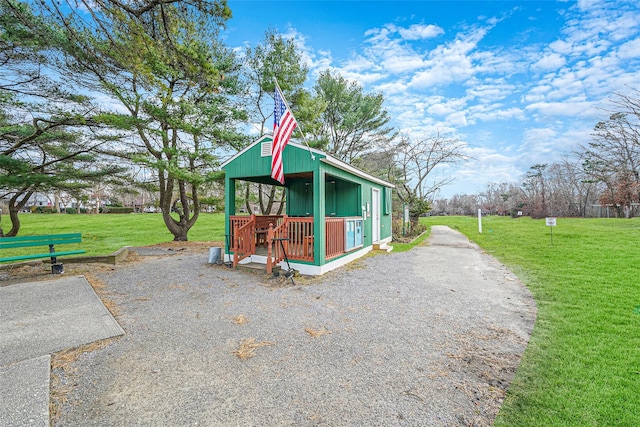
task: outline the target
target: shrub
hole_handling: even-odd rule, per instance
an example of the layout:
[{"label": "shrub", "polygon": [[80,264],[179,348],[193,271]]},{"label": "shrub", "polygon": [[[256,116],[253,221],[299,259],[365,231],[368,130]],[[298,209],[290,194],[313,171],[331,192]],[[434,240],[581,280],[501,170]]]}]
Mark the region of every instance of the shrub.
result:
[{"label": "shrub", "polygon": [[405,242],[409,242],[420,235],[426,230],[426,226],[422,223],[412,224],[407,224],[404,230],[404,236],[403,233],[403,219],[394,219],[392,222],[392,232],[394,241]]},{"label": "shrub", "polygon": [[40,213],[49,214],[53,213],[53,208],[50,206],[32,206],[31,208],[31,212],[34,213]]},{"label": "shrub", "polygon": [[102,210],[102,213],[109,214],[128,214],[133,212],[133,208],[129,207],[106,206],[105,206]]}]

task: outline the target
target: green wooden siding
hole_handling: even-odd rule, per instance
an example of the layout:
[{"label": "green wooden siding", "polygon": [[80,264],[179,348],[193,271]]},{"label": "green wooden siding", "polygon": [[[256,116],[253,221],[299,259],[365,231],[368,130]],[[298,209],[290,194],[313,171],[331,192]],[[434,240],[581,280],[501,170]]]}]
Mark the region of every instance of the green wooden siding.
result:
[{"label": "green wooden siding", "polygon": [[361,200],[361,184],[346,181],[336,180],[337,200],[337,209],[336,216],[362,216],[360,198]]},{"label": "green wooden siding", "polygon": [[[372,188],[380,189],[380,239],[384,239],[391,236],[392,232],[392,224],[391,211],[386,211],[387,187],[370,181],[333,166],[325,163],[321,163],[321,168],[326,171],[329,180],[335,179],[336,183],[337,203],[337,209],[336,216],[363,216],[362,206],[366,207],[368,203],[371,210],[372,208]],[[364,247],[368,246],[373,243],[372,236],[372,216],[370,215],[365,218],[363,223],[364,233]]]},{"label": "green wooden siding", "polygon": [[[271,183],[275,182],[270,178],[271,170],[271,155],[262,156],[262,143],[272,141],[266,137],[261,139],[259,143],[250,148],[239,157],[235,159],[225,166],[225,172],[228,177],[233,178],[247,178],[256,182]],[[283,157],[284,171],[285,175],[289,174],[313,171],[317,166],[320,155],[314,153],[316,160],[312,161],[310,152],[288,145],[285,148]],[[285,181],[285,185],[290,184]]]},{"label": "green wooden siding", "polygon": [[313,214],[313,185],[310,179],[289,179],[288,183],[286,199],[287,199],[286,208],[287,215],[294,216],[309,216]]},{"label": "green wooden siding", "polygon": [[325,216],[330,217],[337,216],[336,189],[336,181],[329,178],[325,184]]}]

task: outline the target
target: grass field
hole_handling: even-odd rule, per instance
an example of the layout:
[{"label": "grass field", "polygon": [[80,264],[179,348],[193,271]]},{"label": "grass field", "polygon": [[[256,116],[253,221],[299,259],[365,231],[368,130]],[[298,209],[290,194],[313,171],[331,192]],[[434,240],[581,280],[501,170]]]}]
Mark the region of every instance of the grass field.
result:
[{"label": "grass field", "polygon": [[[538,307],[538,316],[532,337],[495,426],[640,426],[640,276],[640,219],[558,219],[558,224],[553,230],[553,246],[550,240],[550,230],[542,219],[490,217],[483,219],[483,234],[478,234],[477,219],[465,217],[434,217],[423,219],[426,225],[444,224],[459,230],[514,271],[533,293]],[[20,217],[23,225],[20,235],[77,232],[82,232],[84,241],[80,246],[91,255],[105,255],[125,246],[146,245],[171,241],[173,237],[166,229],[159,214],[101,215],[48,215],[26,214]],[[224,238],[224,216],[220,214],[207,214],[201,216],[189,235],[189,240],[222,242]],[[398,245],[398,250],[408,250],[414,245]]]},{"label": "grass field", "polygon": [[640,219],[559,219],[553,230],[553,245],[544,219],[488,217],[483,219],[483,234],[478,234],[477,218],[455,217],[424,218],[426,225],[447,225],[463,233],[514,271],[533,293],[538,307],[538,315],[532,338],[496,422],[495,426],[640,426]]},{"label": "grass field", "polygon": [[[59,250],[82,249],[87,251],[87,255],[107,255],[125,246],[142,246],[172,241],[173,237],[164,224],[161,214],[142,213],[140,214],[83,215],[63,214],[24,214],[20,216],[21,226],[19,236],[46,234],[55,234],[77,232],[82,233],[83,241],[80,245],[65,245]],[[224,242],[224,214],[201,214],[194,227],[189,231],[188,238],[192,241],[214,241],[220,243]],[[10,230],[10,224],[8,216],[3,216],[2,221],[4,231]],[[11,254],[33,253],[34,249],[26,249],[21,251],[17,250]]]}]

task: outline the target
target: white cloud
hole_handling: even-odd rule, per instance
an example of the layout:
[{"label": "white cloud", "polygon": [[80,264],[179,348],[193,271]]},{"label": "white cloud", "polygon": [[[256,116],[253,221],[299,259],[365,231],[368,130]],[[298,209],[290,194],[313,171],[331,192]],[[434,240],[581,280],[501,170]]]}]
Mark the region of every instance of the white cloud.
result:
[{"label": "white cloud", "polygon": [[538,116],[551,117],[583,117],[585,118],[593,116],[594,106],[592,102],[540,102],[538,103],[532,103],[525,107],[525,110],[537,114]]},{"label": "white cloud", "polygon": [[518,158],[502,154],[492,149],[485,147],[470,147],[466,150],[472,158],[472,160],[460,166],[455,172],[456,184],[443,188],[441,193],[443,197],[449,197],[455,194],[468,194],[477,193],[484,190],[489,183],[517,182],[524,172],[519,165]]},{"label": "white cloud", "polygon": [[445,122],[452,127],[463,127],[467,125],[467,120],[466,115],[464,111],[459,111],[451,114],[446,117],[446,121]]},{"label": "white cloud", "polygon": [[363,86],[373,84],[382,80],[388,75],[380,73],[365,73],[351,72],[347,70],[343,69],[339,69],[340,75],[346,79],[350,81],[356,81]]},{"label": "white cloud", "polygon": [[396,28],[401,37],[406,40],[421,40],[433,38],[437,37],[444,34],[444,30],[440,27],[435,25],[414,24],[407,28]]},{"label": "white cloud", "polygon": [[535,63],[532,65],[532,69],[537,72],[542,72],[556,70],[562,67],[566,64],[565,58],[561,55],[557,53],[548,53]]},{"label": "white cloud", "polygon": [[483,82],[476,84],[466,90],[467,97],[475,98],[484,103],[495,102],[508,97],[516,90],[516,85],[504,83],[502,80],[490,80],[488,79]]},{"label": "white cloud", "polygon": [[404,55],[401,52],[397,55],[387,55],[382,64],[383,68],[388,72],[396,74],[402,74],[418,70],[424,66],[424,62],[422,58],[414,54],[410,54]]},{"label": "white cloud", "polygon": [[389,81],[379,83],[374,86],[374,90],[380,93],[385,94],[385,98],[388,100],[391,98],[398,96],[401,96],[407,92],[407,84],[401,79]]},{"label": "white cloud", "polygon": [[495,108],[495,104],[492,108],[483,108],[483,106],[475,106],[470,109],[469,119],[471,123],[482,122],[489,122],[501,120],[525,120],[526,117],[523,110],[517,107],[507,108]]},{"label": "white cloud", "polygon": [[549,49],[554,52],[559,54],[566,55],[570,54],[572,52],[572,48],[573,48],[572,44],[564,40],[556,40],[549,45]]},{"label": "white cloud", "polygon": [[640,37],[633,40],[627,42],[621,45],[618,49],[618,58],[623,59],[627,59],[640,58]]},{"label": "white cloud", "polygon": [[494,75],[500,75],[505,77],[509,77],[516,73],[527,71],[528,65],[518,53],[501,48],[494,51],[475,51],[470,54],[474,67],[476,75],[480,73]]},{"label": "white cloud", "polygon": [[451,114],[456,111],[451,105],[443,104],[439,103],[434,105],[433,105],[427,109],[427,112],[432,115],[441,116],[445,116]]}]

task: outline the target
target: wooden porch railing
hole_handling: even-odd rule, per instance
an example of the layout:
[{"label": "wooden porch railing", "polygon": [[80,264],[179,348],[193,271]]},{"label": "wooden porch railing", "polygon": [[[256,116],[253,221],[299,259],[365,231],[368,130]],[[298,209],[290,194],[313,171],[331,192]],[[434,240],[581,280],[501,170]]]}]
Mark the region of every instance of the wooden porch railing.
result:
[{"label": "wooden porch railing", "polygon": [[290,259],[306,261],[314,261],[314,217],[290,217],[287,219],[287,223],[289,242],[289,248],[287,254]]},{"label": "wooden porch railing", "polygon": [[[244,216],[230,216],[230,222],[231,238],[230,249],[234,254],[234,267],[243,259],[256,253],[256,245],[263,245],[267,247],[267,272],[271,273],[272,266],[277,264],[285,258],[280,242],[272,239],[287,238],[283,243],[289,259],[294,260],[313,262],[315,258],[314,243],[314,217],[293,217],[273,215],[246,215]],[[344,217],[325,218],[325,258],[329,260],[345,253]]]},{"label": "wooden porch railing", "polygon": [[[268,248],[267,255],[267,273],[271,275],[273,266],[284,260],[284,252],[288,253],[289,247],[287,221],[286,215],[285,215],[282,222],[278,226],[274,228],[273,223],[270,224],[267,235]],[[276,239],[280,239],[282,238],[288,240],[283,240],[281,245],[280,240],[273,240]]]},{"label": "wooden porch railing", "polygon": [[229,228],[230,232],[229,241],[230,246],[229,250],[233,251],[236,246],[237,246],[237,242],[235,238],[236,234],[236,229],[244,225],[249,222],[253,221],[254,215],[245,215],[241,216],[229,216],[230,226]]},{"label": "wooden porch railing", "polygon": [[234,217],[231,240],[231,249],[234,253],[233,267],[235,268],[241,260],[251,256],[255,251],[255,215],[250,215],[245,221],[244,217]]},{"label": "wooden porch railing", "polygon": [[326,238],[325,243],[325,259],[330,259],[338,256],[344,254],[345,243],[344,224],[344,218],[325,218],[325,234]]}]

